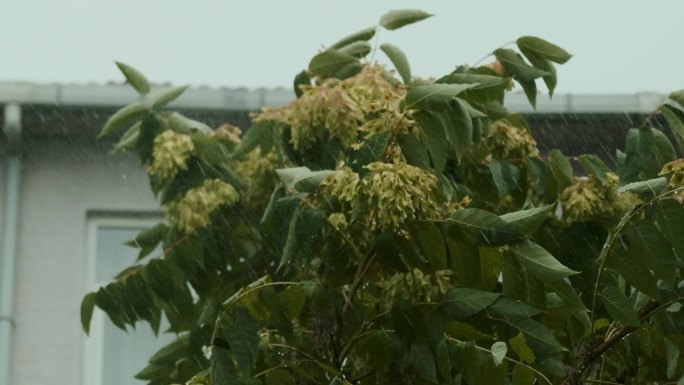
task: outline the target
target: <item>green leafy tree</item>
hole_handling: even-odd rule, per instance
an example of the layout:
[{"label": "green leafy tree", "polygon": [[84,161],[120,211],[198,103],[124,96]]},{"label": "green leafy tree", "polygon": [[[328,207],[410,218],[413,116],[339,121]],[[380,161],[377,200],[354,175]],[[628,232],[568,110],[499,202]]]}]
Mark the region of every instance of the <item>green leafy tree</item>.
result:
[{"label": "green leafy tree", "polygon": [[[163,108],[185,90],[179,87],[152,93],[147,80],[134,68],[118,63],[127,81],[144,97],[114,114],[102,128],[102,136],[125,131],[114,150],[138,153],[149,174],[152,188],[167,216],[165,221],[139,234],[129,245],[140,249],[138,262],[115,277],[114,281],[82,299],[82,323],[87,333],[94,306],[100,307],[121,330],[145,320],[158,333],[163,313],[177,339],[159,351],[136,377],[152,384],[560,384],[658,384],[683,382],[684,319],[682,315],[684,235],[684,167],[667,135],[650,123],[655,115],[667,118],[680,152],[684,149],[684,92],[675,92],[641,126],[629,129],[625,150],[619,153],[617,170],[611,170],[593,153],[568,158],[556,149],[542,156],[523,117],[502,107],[506,91],[520,85],[533,106],[541,79],[551,96],[557,83],[555,65],[567,62],[571,55],[558,46],[533,36],[520,37],[513,48],[495,49],[492,64],[459,68],[438,79],[421,79],[412,75],[406,56],[393,44],[378,45],[397,69],[392,71],[365,58],[377,51],[368,43],[381,30],[393,30],[432,16],[418,10],[398,10],[383,15],[378,25],[348,36],[316,55],[294,81],[297,99],[285,107],[257,112],[245,134],[229,124],[215,129]],[[163,255],[149,255],[161,243]]]}]

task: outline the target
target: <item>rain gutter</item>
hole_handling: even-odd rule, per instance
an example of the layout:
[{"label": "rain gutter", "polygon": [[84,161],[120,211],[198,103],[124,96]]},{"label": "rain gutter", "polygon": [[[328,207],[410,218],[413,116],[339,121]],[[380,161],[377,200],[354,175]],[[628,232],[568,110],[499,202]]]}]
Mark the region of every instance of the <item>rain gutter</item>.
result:
[{"label": "rain gutter", "polygon": [[21,122],[21,107],[14,103],[8,103],[4,109],[4,121],[3,130],[7,140],[5,177],[2,187],[3,207],[2,224],[0,236],[0,312],[0,385],[10,385],[10,372],[12,345],[12,335],[15,327],[14,314],[14,297],[17,250],[17,231],[19,223],[19,208],[21,173],[21,161],[20,156],[22,127]]}]

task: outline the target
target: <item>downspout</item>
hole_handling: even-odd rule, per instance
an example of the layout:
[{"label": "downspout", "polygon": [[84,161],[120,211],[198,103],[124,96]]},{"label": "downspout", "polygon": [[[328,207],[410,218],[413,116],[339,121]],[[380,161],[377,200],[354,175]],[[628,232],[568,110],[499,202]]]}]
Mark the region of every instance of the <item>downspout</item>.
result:
[{"label": "downspout", "polygon": [[3,209],[0,245],[0,363],[0,385],[10,385],[10,381],[12,342],[12,336],[15,325],[14,318],[14,296],[17,249],[17,231],[19,223],[19,207],[21,175],[21,162],[20,157],[22,126],[21,121],[21,108],[18,104],[10,103],[4,107],[4,133],[7,139],[5,176],[3,186]]}]

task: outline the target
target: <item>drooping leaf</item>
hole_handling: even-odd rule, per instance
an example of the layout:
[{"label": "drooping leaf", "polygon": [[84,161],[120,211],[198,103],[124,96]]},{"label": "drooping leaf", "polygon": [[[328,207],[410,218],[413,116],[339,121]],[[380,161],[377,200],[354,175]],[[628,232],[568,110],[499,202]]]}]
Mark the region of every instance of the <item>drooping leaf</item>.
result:
[{"label": "drooping leaf", "polygon": [[657,202],[656,207],[656,220],[659,228],[662,233],[672,245],[673,249],[680,261],[684,259],[684,237],[681,235],[684,234],[684,207],[679,203],[673,199],[662,199]]},{"label": "drooping leaf", "polygon": [[213,130],[205,124],[196,120],[188,118],[177,112],[173,112],[168,116],[167,123],[169,128],[175,131],[184,133],[191,134],[198,132],[202,133],[207,134],[213,133]]},{"label": "drooping leaf", "polygon": [[423,142],[425,143],[431,157],[433,166],[437,175],[441,174],[444,168],[446,161],[448,145],[445,128],[443,122],[438,114],[433,112],[421,110],[414,113],[414,118],[418,123],[421,128]]},{"label": "drooping leaf", "polygon": [[427,344],[419,343],[414,343],[411,347],[409,354],[409,358],[412,365],[419,374],[423,378],[431,383],[437,383],[437,374],[434,355]]},{"label": "drooping leaf", "polygon": [[568,268],[562,264],[549,253],[544,248],[530,240],[526,240],[511,246],[510,250],[535,278],[542,282],[551,282],[571,275],[578,274],[578,272]]},{"label": "drooping leaf", "polygon": [[138,122],[134,124],[124,133],[119,141],[112,150],[112,153],[124,152],[138,147],[139,140],[142,123]]},{"label": "drooping leaf", "polygon": [[311,59],[308,67],[310,72],[321,77],[326,78],[332,76],[345,67],[358,61],[355,57],[349,54],[333,50],[327,50],[318,54]]},{"label": "drooping leaf", "polygon": [[167,235],[169,230],[168,226],[163,223],[159,223],[154,226],[139,233],[136,238],[125,243],[127,246],[136,247],[140,249],[137,260],[144,258],[152,252]]},{"label": "drooping leaf", "polygon": [[432,170],[427,146],[423,144],[419,138],[412,134],[400,134],[397,139],[402,151],[402,153],[408,163],[426,170]]},{"label": "drooping leaf", "polygon": [[647,161],[652,156],[653,133],[650,127],[643,127],[638,129],[634,128],[630,129],[627,134],[626,157],[624,162],[619,169],[621,182],[626,183],[634,182],[638,180],[639,176]]},{"label": "drooping leaf", "polygon": [[160,364],[175,363],[179,359],[186,355],[190,344],[190,333],[186,333],[181,335],[173,341],[163,347],[152,356],[149,358],[149,362],[153,364]]},{"label": "drooping leaf", "polygon": [[541,313],[541,310],[531,306],[519,300],[514,300],[510,298],[502,296],[487,308],[487,313],[488,313],[496,317],[507,318],[518,318],[523,317],[527,318],[532,317]]},{"label": "drooping leaf", "polygon": [[409,84],[412,80],[410,66],[406,56],[401,49],[391,44],[385,43],[380,46],[380,48],[388,57],[397,70],[402,79],[405,84]]},{"label": "drooping leaf", "polygon": [[425,257],[433,271],[439,271],[445,269],[447,265],[447,251],[445,242],[441,232],[437,226],[431,222],[424,222],[417,225],[411,232],[417,241]]},{"label": "drooping leaf", "polygon": [[512,385],[533,385],[535,382],[535,377],[534,372],[530,369],[526,367],[520,365],[516,365],[513,369],[512,376]]},{"label": "drooping leaf", "polygon": [[415,9],[404,9],[400,10],[393,10],[386,13],[380,18],[379,24],[383,27],[389,30],[395,30],[404,26],[423,20],[432,16],[433,15],[423,11]]},{"label": "drooping leaf", "polygon": [[99,138],[113,133],[121,129],[129,126],[144,118],[149,113],[149,109],[141,103],[135,103],[126,106],[120,109],[110,116],[99,133]]},{"label": "drooping leaf", "polygon": [[362,41],[367,41],[371,39],[375,35],[376,31],[376,27],[370,27],[347,36],[341,39],[335,43],[330,46],[330,50],[336,50],[344,47],[355,42]]},{"label": "drooping leaf", "polygon": [[374,135],[363,142],[361,146],[354,155],[355,159],[352,165],[357,171],[362,169],[362,167],[370,163],[380,160],[385,153],[392,137],[393,132],[389,131],[385,131]]},{"label": "drooping leaf", "polygon": [[675,277],[677,273],[677,263],[673,251],[673,247],[661,231],[657,228],[653,222],[645,220],[640,220],[632,223],[631,232],[628,237],[630,243],[630,247],[636,253],[646,262],[649,269],[654,273],[656,278],[663,281],[669,285],[673,285]]},{"label": "drooping leaf", "polygon": [[452,288],[445,295],[443,301],[446,310],[457,319],[464,319],[481,311],[489,306],[500,297],[499,293],[486,292],[479,290],[467,288]]},{"label": "drooping leaf", "polygon": [[405,101],[408,109],[424,109],[438,111],[442,111],[450,107],[457,96],[467,89],[475,87],[478,83],[466,84],[445,84],[434,84],[411,87],[406,94]]},{"label": "drooping leaf", "polygon": [[627,297],[622,292],[617,286],[608,286],[600,293],[600,297],[606,309],[613,318],[625,325],[634,326],[636,327],[640,326],[640,322],[636,312],[633,307],[633,305]]},{"label": "drooping leaf", "polygon": [[465,99],[478,103],[485,103],[493,101],[501,101],[506,88],[510,82],[510,78],[503,78],[496,76],[465,73],[452,73],[437,80],[436,83],[455,84],[478,84],[464,91],[461,96]]},{"label": "drooping leaf", "polygon": [[533,363],[536,359],[535,354],[529,346],[526,341],[525,336],[521,331],[517,335],[509,340],[509,344],[513,350],[523,362],[529,363]]},{"label": "drooping leaf", "polygon": [[82,327],[86,334],[89,334],[91,320],[95,305],[96,301],[96,293],[92,292],[85,295],[81,303],[80,313],[81,317],[81,321]]},{"label": "drooping leaf", "polygon": [[556,179],[558,190],[560,192],[564,189],[569,186],[573,183],[573,169],[571,164],[567,157],[565,157],[561,151],[555,149],[550,151],[549,155],[550,157],[550,163],[551,169]]},{"label": "drooping leaf", "polygon": [[262,153],[268,153],[273,146],[277,137],[277,123],[270,121],[258,121],[248,129],[241,141],[233,151],[231,155],[234,158],[239,158],[252,151],[257,147],[261,147]]},{"label": "drooping leaf", "polygon": [[521,234],[514,226],[506,222],[494,214],[485,210],[473,208],[469,208],[455,211],[447,221],[452,223],[459,228],[473,232],[476,236],[479,243],[492,246],[495,246],[509,243],[519,238]]},{"label": "drooping leaf", "polygon": [[501,63],[507,73],[519,81],[528,82],[533,81],[534,79],[550,75],[550,73],[538,69],[526,63],[521,56],[511,49],[500,48],[492,52]]},{"label": "drooping leaf", "polygon": [[495,365],[498,366],[502,363],[507,354],[508,348],[505,342],[501,341],[497,341],[492,345],[490,349],[492,353],[492,357]]},{"label": "drooping leaf", "polygon": [[605,262],[606,267],[611,268],[618,272],[629,284],[652,298],[658,297],[656,279],[641,256],[637,253],[635,249],[624,249],[620,247],[613,247],[619,249],[613,251],[613,253],[608,255]]},{"label": "drooping leaf", "polygon": [[561,64],[565,63],[573,56],[560,47],[554,44],[540,38],[532,36],[524,36],[519,38],[516,42],[521,51],[529,51],[542,58]]},{"label": "drooping leaf", "polygon": [[684,90],[679,90],[677,91],[671,92],[668,97],[679,105],[680,108],[684,108]]},{"label": "drooping leaf", "polygon": [[146,95],[150,90],[150,86],[148,80],[136,69],[126,64],[119,62],[115,62],[120,71],[124,74],[128,83],[139,93],[142,95]]},{"label": "drooping leaf", "polygon": [[300,207],[295,212],[289,227],[287,239],[278,268],[279,270],[286,265],[294,258],[299,258],[305,260],[310,259],[314,252],[313,248],[319,237],[320,231],[324,223],[326,216],[319,210]]},{"label": "drooping leaf", "polygon": [[542,324],[530,318],[523,318],[506,322],[518,330],[524,335],[526,341],[535,353],[537,355],[544,355],[557,353],[567,351],[567,349],[561,345],[548,328]]},{"label": "drooping leaf", "polygon": [[603,161],[598,156],[591,154],[581,154],[578,158],[582,166],[588,174],[596,177],[603,186],[609,183],[608,172],[610,171]]},{"label": "drooping leaf", "polygon": [[225,318],[226,322],[222,325],[222,332],[230,346],[230,350],[234,354],[237,365],[240,371],[246,375],[249,376],[257,359],[258,352],[259,338],[258,334],[259,328],[259,324],[250,314],[247,310],[242,307],[237,307],[230,316]]},{"label": "drooping leaf", "polygon": [[300,167],[295,167],[280,169],[275,170],[276,174],[283,183],[289,188],[294,188],[294,184],[297,179],[310,175],[311,175],[312,171],[307,167],[304,166]]},{"label": "drooping leaf", "polygon": [[503,294],[510,298],[517,299],[532,306],[539,308],[544,308],[546,304],[545,289],[544,283],[537,279],[534,275],[530,273],[526,266],[519,261],[519,258],[508,249],[504,254],[502,270],[503,290]]},{"label": "drooping leaf", "polygon": [[681,110],[666,104],[664,104],[658,107],[658,109],[663,115],[666,119],[671,130],[674,136],[680,152],[684,152],[684,114]]},{"label": "drooping leaf", "polygon": [[549,214],[553,211],[555,204],[550,204],[548,205],[542,206],[530,209],[507,213],[500,216],[501,219],[517,228],[521,232],[528,235],[536,231],[543,222],[548,218]]}]

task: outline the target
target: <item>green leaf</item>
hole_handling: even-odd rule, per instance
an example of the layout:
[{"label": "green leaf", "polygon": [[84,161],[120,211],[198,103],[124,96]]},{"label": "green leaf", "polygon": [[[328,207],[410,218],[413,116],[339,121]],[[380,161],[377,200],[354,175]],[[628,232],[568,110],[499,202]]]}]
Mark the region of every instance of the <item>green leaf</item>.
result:
[{"label": "green leaf", "polygon": [[432,170],[430,162],[430,159],[427,147],[423,144],[417,136],[412,134],[401,134],[396,138],[402,150],[402,154],[408,163],[426,170]]},{"label": "green leaf", "polygon": [[136,260],[140,260],[150,254],[157,246],[160,242],[164,240],[168,233],[169,229],[164,223],[159,223],[154,226],[139,233],[135,239],[126,242],[125,245],[141,249]]},{"label": "green leaf", "polygon": [[477,84],[477,85],[464,91],[462,97],[468,100],[478,103],[485,103],[493,101],[499,101],[503,100],[504,93],[511,80],[510,78],[502,78],[498,76],[484,75],[465,73],[452,73],[437,80],[436,83],[455,84]]},{"label": "green leaf", "polygon": [[567,351],[567,349],[561,345],[548,328],[542,324],[529,318],[524,318],[505,322],[521,331],[524,336],[527,343],[537,355],[544,355],[557,353]]},{"label": "green leaf", "polygon": [[406,94],[405,101],[408,109],[424,109],[438,111],[442,111],[448,108],[452,105],[457,95],[468,89],[475,87],[477,83],[472,84],[434,84],[411,87]]},{"label": "green leaf", "polygon": [[607,173],[610,171],[603,161],[597,156],[592,154],[583,154],[577,157],[587,173],[594,176],[599,180],[602,185],[606,185],[609,182]]},{"label": "green leaf", "polygon": [[123,73],[127,81],[138,93],[142,95],[146,95],[150,90],[150,86],[148,81],[139,71],[132,67],[126,64],[119,62],[115,62],[120,71]]},{"label": "green leaf", "polygon": [[680,351],[680,347],[674,344],[666,339],[665,342],[666,349],[667,363],[666,374],[668,379],[672,379],[676,378],[678,362],[679,362]]},{"label": "green leaf", "polygon": [[478,341],[483,340],[491,340],[492,337],[479,330],[478,330],[471,325],[467,323],[463,323],[458,321],[451,321],[446,325],[445,330],[446,334],[456,339],[463,340],[474,340]]},{"label": "green leaf", "polygon": [[521,234],[514,226],[506,222],[494,214],[484,210],[473,208],[469,208],[455,211],[447,221],[464,230],[475,232],[478,244],[483,244],[491,246],[495,246],[509,243],[520,238]]},{"label": "green leaf", "polygon": [[140,103],[136,103],[125,106],[117,111],[108,118],[100,132],[98,138],[114,133],[118,130],[129,126],[144,118],[150,111],[147,107]]},{"label": "green leaf", "polygon": [[373,49],[368,42],[362,41],[356,41],[345,46],[337,50],[339,52],[350,55],[356,58],[362,58],[366,56]]},{"label": "green leaf", "polygon": [[293,186],[296,191],[301,192],[312,192],[318,188],[321,182],[329,176],[334,175],[340,171],[328,170],[321,170],[319,171],[314,171],[307,175],[303,175],[296,178],[293,182]]},{"label": "green leaf", "polygon": [[80,310],[82,327],[86,334],[89,334],[91,320],[95,305],[96,301],[96,293],[92,292],[83,297]]},{"label": "green leaf", "polygon": [[624,162],[619,169],[621,182],[626,183],[634,182],[639,180],[639,176],[647,161],[651,158],[653,142],[653,133],[650,127],[643,127],[638,129],[633,128],[629,130],[627,134],[626,157]]},{"label": "green leaf", "polygon": [[504,254],[502,271],[503,287],[503,294],[511,298],[518,299],[526,303],[539,308],[543,308],[547,305],[545,296],[546,290],[544,283],[535,278],[519,260],[509,249]]},{"label": "green leaf", "polygon": [[529,235],[537,230],[548,217],[555,207],[556,203],[530,209],[507,213],[500,216],[501,219],[512,225],[522,233]]},{"label": "green leaf", "polygon": [[640,220],[635,222],[630,226],[631,232],[628,237],[630,243],[630,247],[633,251],[641,256],[642,260],[646,261],[648,267],[654,274],[657,280],[662,280],[669,285],[674,285],[675,277],[677,273],[677,262],[673,252],[673,248],[669,241],[665,237],[660,229],[658,229],[654,223],[648,220]]},{"label": "green leaf", "polygon": [[294,182],[300,178],[313,174],[312,172],[308,167],[302,166],[304,167],[296,167],[280,169],[276,169],[275,171],[280,180],[289,188],[294,188]]},{"label": "green leaf", "polygon": [[422,132],[421,137],[427,148],[431,157],[433,166],[437,175],[441,174],[445,167],[448,147],[446,132],[443,121],[438,114],[430,111],[421,110],[416,112],[412,115],[420,127]]},{"label": "green leaf", "polygon": [[148,359],[151,364],[173,364],[179,359],[187,355],[190,344],[190,333],[186,333],[181,335],[173,341],[163,347]]},{"label": "green leaf", "polygon": [[222,332],[229,344],[231,352],[234,354],[237,365],[240,371],[246,375],[249,376],[256,361],[258,353],[259,339],[258,333],[260,328],[258,323],[244,307],[237,307],[231,316],[225,318],[221,328]]},{"label": "green leaf", "polygon": [[561,151],[555,149],[550,151],[549,155],[550,157],[550,163],[551,169],[555,177],[558,187],[558,191],[560,192],[564,189],[569,186],[573,183],[573,169],[571,164],[567,157],[565,157]]},{"label": "green leaf", "polygon": [[540,70],[526,63],[521,56],[511,49],[505,49],[501,48],[494,51],[493,53],[501,63],[507,73],[513,76],[518,81],[529,82],[534,80],[534,79],[550,75],[549,72]]},{"label": "green leaf", "polygon": [[545,40],[532,36],[524,36],[519,38],[516,42],[521,51],[529,51],[540,57],[554,62],[560,64],[566,63],[573,56],[560,47]]},{"label": "green leaf", "polygon": [[376,31],[376,27],[369,27],[345,37],[330,46],[329,50],[336,50],[344,47],[355,42],[362,41],[367,41],[371,39],[375,35]]},{"label": "green leaf", "polygon": [[620,289],[615,286],[608,286],[600,293],[600,297],[608,313],[616,320],[622,323],[622,324],[636,327],[640,326],[640,322],[636,312],[630,300],[624,295]]},{"label": "green leaf", "polygon": [[188,86],[182,86],[180,87],[174,87],[163,89],[153,92],[146,96],[144,100],[145,105],[154,110],[158,110],[165,107],[168,104],[177,98],[181,95],[187,90]]},{"label": "green leaf", "polygon": [[618,272],[628,283],[643,293],[653,298],[658,297],[656,279],[648,268],[641,255],[634,249],[631,248],[627,250],[614,250],[613,253],[608,255],[605,261],[606,267],[611,268]]},{"label": "green leaf", "polygon": [[287,264],[294,258],[301,258],[301,260],[309,260],[314,253],[313,248],[319,237],[321,228],[325,224],[326,216],[322,211],[318,210],[299,207],[294,213],[288,232],[288,236],[278,268],[278,271]]},{"label": "green leaf", "polygon": [[542,282],[550,282],[564,278],[571,275],[578,274],[578,272],[568,268],[562,264],[557,260],[541,246],[529,240],[525,240],[510,247],[511,252],[516,256],[521,264],[526,267],[529,272],[537,279]]},{"label": "green leaf", "polygon": [[355,155],[357,157],[353,165],[359,169],[368,164],[380,160],[385,153],[393,133],[390,131],[386,131],[376,134],[365,140]]},{"label": "green leaf", "polygon": [[395,30],[402,27],[422,20],[431,17],[432,15],[421,10],[411,9],[405,9],[401,10],[395,10],[385,13],[380,19],[379,24],[383,27],[389,30]]},{"label": "green leaf", "polygon": [[303,290],[300,285],[289,286],[280,293],[280,302],[286,311],[289,318],[294,319],[298,316],[304,306],[305,302],[305,295]]},{"label": "green leaf", "polygon": [[437,367],[441,380],[448,384],[452,382],[452,377],[451,372],[452,368],[448,345],[447,339],[444,338],[437,344],[435,362],[436,360]]},{"label": "green leaf", "polygon": [[445,269],[447,265],[447,251],[444,239],[438,227],[433,222],[422,222],[415,227],[411,232],[412,236],[414,236],[423,252],[425,258],[433,271],[439,271]]},{"label": "green leaf", "polygon": [[492,357],[495,365],[498,366],[502,363],[505,357],[508,350],[506,343],[501,341],[497,341],[492,345],[490,349],[492,353]]},{"label": "green leaf", "polygon": [[536,359],[534,352],[532,350],[527,343],[524,335],[521,331],[517,335],[509,340],[511,347],[521,360],[527,363],[533,363]]},{"label": "green leaf", "polygon": [[669,94],[669,98],[674,101],[678,104],[680,108],[684,108],[684,90],[679,90],[673,92]]},{"label": "green leaf", "polygon": [[410,66],[406,56],[401,49],[391,44],[385,43],[380,46],[380,49],[386,54],[393,64],[397,70],[402,79],[405,84],[409,84],[412,80]]},{"label": "green leaf", "polygon": [[549,96],[552,97],[554,91],[557,84],[557,75],[556,70],[554,65],[551,61],[539,56],[533,52],[525,48],[521,48],[521,51],[525,57],[529,60],[532,65],[536,68],[549,73],[550,74],[542,78],[547,86],[549,92]]},{"label": "green leaf", "polygon": [[354,56],[342,52],[331,50],[327,50],[318,54],[312,58],[309,64],[309,71],[314,74],[325,78],[333,76],[340,70],[349,65],[358,61]]},{"label": "green leaf", "polygon": [[167,123],[169,128],[175,131],[180,132],[191,134],[192,133],[200,132],[204,134],[209,134],[215,131],[205,124],[196,120],[188,118],[177,112],[172,112],[168,117]]},{"label": "green leaf", "polygon": [[437,374],[434,355],[427,344],[421,343],[413,343],[409,353],[409,358],[412,365],[421,377],[433,383],[437,383]]},{"label": "green leaf", "polygon": [[680,203],[673,199],[661,199],[656,205],[656,220],[659,228],[671,244],[677,256],[680,261],[684,259],[684,237],[681,235],[684,234],[684,208]]},{"label": "green leaf", "polygon": [[651,198],[663,192],[667,188],[668,182],[665,177],[657,177],[659,178],[650,179],[643,181],[635,182],[627,184],[617,189],[618,193],[631,192],[636,194],[643,198]]},{"label": "green leaf", "polygon": [[272,121],[258,121],[248,129],[241,141],[233,151],[231,155],[234,158],[240,158],[253,150],[257,147],[261,147],[262,154],[270,151],[273,147],[277,139],[277,124]]},{"label": "green leaf", "polygon": [[518,300],[514,300],[506,297],[501,297],[486,309],[488,313],[496,317],[511,318],[518,318],[522,317],[527,318],[532,317],[541,313],[541,310],[538,309]]},{"label": "green leaf", "polygon": [[535,80],[527,80],[517,79],[519,84],[521,85],[526,96],[528,100],[532,107],[536,109],[537,88]]},{"label": "green leaf", "polygon": [[444,295],[443,303],[446,310],[453,316],[458,319],[464,319],[473,315],[483,310],[492,304],[500,297],[500,293],[494,293],[468,288],[452,288]]},{"label": "green leaf", "polygon": [[533,385],[535,382],[535,377],[534,372],[530,369],[524,366],[520,365],[516,365],[513,370],[512,377],[512,385]]},{"label": "green leaf", "polygon": [[112,153],[124,152],[132,149],[138,147],[142,123],[141,122],[137,122],[130,127],[122,136],[112,150]]},{"label": "green leaf", "polygon": [[681,110],[667,104],[664,104],[658,107],[658,109],[663,115],[665,117],[678,145],[680,152],[684,152],[684,114]]}]

